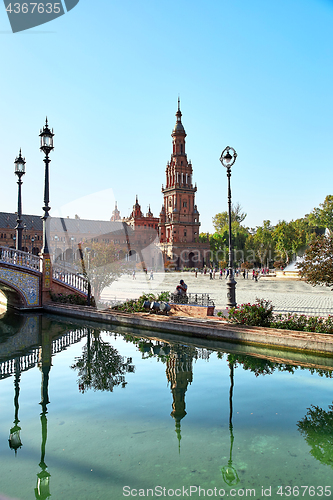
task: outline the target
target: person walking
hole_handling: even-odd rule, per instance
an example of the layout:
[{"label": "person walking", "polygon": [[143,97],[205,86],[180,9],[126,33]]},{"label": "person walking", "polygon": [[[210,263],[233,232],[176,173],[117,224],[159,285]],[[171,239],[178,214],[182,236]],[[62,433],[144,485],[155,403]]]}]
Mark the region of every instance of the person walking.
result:
[{"label": "person walking", "polygon": [[135,270],[133,270],[132,275],[132,279],[135,280],[136,279],[136,275]]},{"label": "person walking", "polygon": [[151,270],[150,275],[150,280],[153,280],[154,279],[153,270]]}]

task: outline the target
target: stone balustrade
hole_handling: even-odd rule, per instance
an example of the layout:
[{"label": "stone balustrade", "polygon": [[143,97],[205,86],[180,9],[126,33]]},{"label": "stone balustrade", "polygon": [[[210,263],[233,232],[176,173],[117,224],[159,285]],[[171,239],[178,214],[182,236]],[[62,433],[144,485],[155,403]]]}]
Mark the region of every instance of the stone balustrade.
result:
[{"label": "stone balustrade", "polygon": [[0,246],[0,262],[10,264],[29,269],[32,269],[36,271],[41,271],[41,257],[34,255],[30,253],[17,250],[12,248],[4,247]]}]

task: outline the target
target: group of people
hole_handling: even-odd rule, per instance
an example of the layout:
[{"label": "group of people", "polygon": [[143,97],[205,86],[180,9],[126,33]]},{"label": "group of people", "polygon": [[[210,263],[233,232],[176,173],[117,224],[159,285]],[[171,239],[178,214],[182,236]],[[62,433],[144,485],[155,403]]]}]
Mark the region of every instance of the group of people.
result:
[{"label": "group of people", "polygon": [[[150,275],[149,279],[152,280],[154,279],[154,275],[153,270],[150,271]],[[134,269],[132,273],[132,278],[133,280],[136,279],[136,273]],[[144,271],[146,275],[148,274],[148,270],[145,268],[144,267]]]},{"label": "group of people", "polygon": [[[200,272],[204,275],[209,274],[210,279],[215,279],[217,272],[219,275],[219,279],[227,279],[229,275],[229,268],[220,268],[219,271],[215,268],[208,268],[204,267]],[[258,281],[261,275],[269,274],[269,268],[263,268],[258,270],[254,269],[252,271],[252,280]],[[235,277],[243,276],[243,279],[249,279],[249,269],[244,269],[236,268],[234,272]],[[195,278],[198,274],[197,268],[195,271]]]}]

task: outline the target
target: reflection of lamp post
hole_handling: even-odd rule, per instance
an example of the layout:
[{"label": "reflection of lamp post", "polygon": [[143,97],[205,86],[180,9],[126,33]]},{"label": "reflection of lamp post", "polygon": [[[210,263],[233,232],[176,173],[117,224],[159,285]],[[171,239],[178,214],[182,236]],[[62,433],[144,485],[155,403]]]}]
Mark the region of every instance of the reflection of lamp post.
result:
[{"label": "reflection of lamp post", "polygon": [[44,161],[45,165],[44,195],[44,216],[42,217],[43,223],[43,243],[42,254],[49,254],[48,241],[48,233],[47,220],[49,216],[49,209],[50,211],[49,202],[49,165],[50,161],[49,156],[50,152],[54,149],[53,142],[54,132],[49,129],[48,124],[47,117],[46,122],[44,127],[40,134],[41,142],[40,149],[45,155]]},{"label": "reflection of lamp post", "polygon": [[232,402],[234,382],[234,364],[229,362],[230,374],[230,381],[229,404],[229,420],[230,442],[230,452],[228,464],[227,466],[222,468],[221,470],[224,481],[230,486],[234,486],[240,481],[236,469],[232,465],[232,453],[234,438],[233,432],[232,417],[233,409]]},{"label": "reflection of lamp post", "polygon": [[221,155],[220,160],[223,166],[227,168],[228,188],[228,213],[229,235],[229,273],[228,278],[226,283],[227,287],[227,307],[236,307],[236,293],[235,289],[236,285],[236,281],[234,280],[233,259],[232,236],[231,211],[231,189],[230,184],[231,170],[231,166],[235,163],[237,156],[236,151],[232,148],[228,146],[223,151]]},{"label": "reflection of lamp post", "polygon": [[15,456],[17,453],[17,449],[21,448],[22,444],[20,434],[21,429],[18,425],[19,421],[18,415],[19,407],[19,395],[20,387],[19,389],[20,373],[20,368],[19,361],[16,357],[15,362],[15,379],[14,383],[15,387],[15,395],[14,399],[15,413],[14,426],[10,430],[9,443],[9,447],[15,451]]},{"label": "reflection of lamp post", "polygon": [[48,333],[42,333],[42,339],[40,369],[42,373],[41,401],[42,411],[40,418],[42,429],[41,460],[38,466],[42,469],[37,475],[37,482],[35,490],[35,498],[38,500],[45,500],[51,496],[50,489],[50,479],[51,475],[47,470],[47,466],[45,462],[45,458],[47,435],[47,404],[49,404],[48,390],[49,376],[51,365],[51,340]]},{"label": "reflection of lamp post", "polygon": [[21,195],[22,177],[25,173],[25,159],[21,155],[21,148],[18,157],[14,160],[15,168],[15,174],[18,178],[18,199],[17,220],[17,224],[15,228],[16,230],[16,250],[22,250],[22,233],[23,229],[22,220],[22,202]]}]

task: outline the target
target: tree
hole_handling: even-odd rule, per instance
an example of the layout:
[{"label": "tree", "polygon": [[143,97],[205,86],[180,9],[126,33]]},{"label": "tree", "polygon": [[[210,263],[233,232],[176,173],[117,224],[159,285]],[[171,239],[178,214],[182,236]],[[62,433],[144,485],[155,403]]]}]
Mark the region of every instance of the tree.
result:
[{"label": "tree", "polygon": [[[227,211],[216,214],[213,218],[213,225],[216,231],[216,232],[220,232],[224,230],[225,226],[229,227],[228,226],[228,211]],[[242,208],[240,204],[236,202],[236,205],[232,204],[231,217],[231,221],[240,224],[243,222],[247,215],[245,212],[242,212]]]},{"label": "tree", "polygon": [[255,253],[259,258],[261,265],[264,266],[267,258],[271,259],[273,250],[275,245],[273,237],[273,232],[274,228],[271,225],[270,220],[264,220],[262,226],[258,226],[252,240],[253,245]]},{"label": "tree", "polygon": [[318,206],[322,208],[314,208],[309,216],[309,220],[312,225],[323,229],[327,228],[331,231],[333,231],[333,195],[327,195],[323,203]]},{"label": "tree", "polygon": [[300,271],[300,275],[309,283],[314,286],[319,285],[325,285],[331,287],[333,286],[333,237],[321,235],[313,239],[308,248],[306,249],[303,262],[298,263],[297,266]]},{"label": "tree", "polygon": [[276,249],[277,254],[288,264],[292,258],[294,251],[292,243],[294,236],[294,229],[293,224],[282,220],[276,225],[272,233],[273,240],[275,241]]},{"label": "tree", "polygon": [[89,252],[86,252],[86,260],[85,264],[87,276],[90,281],[93,292],[96,302],[100,299],[101,294],[104,288],[109,286],[114,281],[122,274],[126,271],[126,266],[120,257],[120,251],[112,243],[92,242],[90,245]]}]

